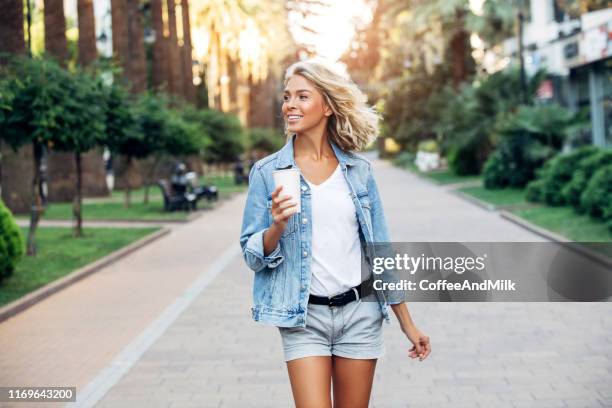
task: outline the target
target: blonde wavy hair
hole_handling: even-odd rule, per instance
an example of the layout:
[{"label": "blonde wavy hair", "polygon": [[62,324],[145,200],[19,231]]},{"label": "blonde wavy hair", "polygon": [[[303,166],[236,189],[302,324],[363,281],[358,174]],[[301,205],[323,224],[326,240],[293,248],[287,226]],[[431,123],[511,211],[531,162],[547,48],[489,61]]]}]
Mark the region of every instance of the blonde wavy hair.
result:
[{"label": "blonde wavy hair", "polygon": [[[317,61],[309,60],[294,63],[287,69],[284,82],[285,87],[292,76],[299,75],[309,80],[321,94],[333,113],[328,119],[327,130],[329,138],[345,151],[360,151],[376,139],[379,133],[378,123],[381,118],[374,108],[367,105],[367,98],[352,80],[344,77],[322,63]],[[288,141],[293,133],[289,132],[285,122],[285,131]]]}]

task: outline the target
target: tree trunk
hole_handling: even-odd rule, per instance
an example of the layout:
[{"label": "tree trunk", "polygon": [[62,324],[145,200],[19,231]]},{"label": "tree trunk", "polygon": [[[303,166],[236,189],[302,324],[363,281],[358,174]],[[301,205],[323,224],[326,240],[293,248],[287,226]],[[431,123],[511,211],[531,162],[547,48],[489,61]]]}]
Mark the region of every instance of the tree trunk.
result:
[{"label": "tree trunk", "polygon": [[112,37],[113,41],[113,52],[117,61],[123,69],[123,76],[130,81],[130,90],[135,93],[140,93],[146,90],[146,68],[143,26],[141,14],[138,0],[111,0],[112,22],[113,33]]},{"label": "tree trunk", "polygon": [[125,186],[125,196],[124,207],[129,209],[131,200],[130,196],[131,192],[131,179],[130,179],[132,168],[132,163],[133,161],[131,156],[128,156],[127,159],[126,167],[125,171],[126,175],[125,180],[126,185]]},{"label": "tree trunk", "polygon": [[41,169],[42,147],[43,146],[34,141],[32,145],[34,161],[34,173],[31,186],[32,202],[30,214],[30,223],[27,241],[27,256],[36,256],[37,250],[35,239],[36,231],[40,217],[43,211],[42,200],[40,191],[41,185]]},{"label": "tree trunk", "polygon": [[75,222],[74,233],[74,237],[82,237],[82,176],[81,155],[79,152],[75,152],[76,174],[76,192],[73,204],[73,214]]},{"label": "tree trunk", "polygon": [[152,86],[156,89],[163,89],[167,87],[168,75],[168,66],[166,44],[164,37],[164,32],[163,13],[162,0],[151,0],[151,17],[153,29],[155,32],[155,42],[153,43],[152,68]]},{"label": "tree trunk", "polygon": [[111,13],[112,35],[112,45],[114,58],[117,64],[123,68],[123,74],[127,79],[127,69],[129,49],[128,40],[127,6],[126,0],[111,0]]},{"label": "tree trunk", "polygon": [[184,89],[183,93],[184,97],[188,102],[195,103],[195,90],[193,82],[192,54],[191,31],[190,23],[189,2],[188,0],[182,0],[181,4],[182,12],[183,42],[183,53],[182,57],[183,65],[183,77]]},{"label": "tree trunk", "polygon": [[152,166],[147,177],[144,188],[144,196],[143,203],[148,205],[149,201],[149,189],[150,185],[154,182],[154,176],[156,172],[158,166],[161,160],[161,156],[157,155],[156,155]]},{"label": "tree trunk", "polygon": [[127,0],[128,55],[128,71],[127,69],[128,78],[132,84],[132,90],[135,94],[145,92],[147,87],[146,68],[146,63],[142,14],[139,7],[140,5],[140,0]]},{"label": "tree trunk", "polygon": [[469,40],[469,36],[465,28],[465,12],[459,9],[456,11],[455,32],[451,40],[450,46],[452,54],[452,66],[453,86],[456,88],[467,79],[473,71],[474,66],[471,55],[471,46]]},{"label": "tree trunk", "polygon": [[61,65],[65,66],[68,53],[67,54],[66,26],[63,4],[63,0],[44,0],[44,20],[45,42],[45,48],[46,52],[55,57]]},{"label": "tree trunk", "polygon": [[[0,53],[20,54],[25,52],[25,44],[23,26],[24,19],[23,14],[23,1],[17,0],[0,0],[0,10],[3,10],[0,14],[0,40]],[[4,63],[4,59],[0,56],[0,66]]]},{"label": "tree trunk", "polygon": [[97,54],[95,28],[95,21],[93,4],[93,0],[78,0],[77,6],[78,16],[78,29],[79,33],[78,40],[78,62],[83,66],[89,65],[91,63],[97,58]]},{"label": "tree trunk", "polygon": [[181,68],[181,64],[176,63],[180,61],[179,56],[179,51],[177,35],[177,31],[175,7],[175,0],[167,0],[168,14],[168,20],[169,36],[167,40],[167,50],[168,84],[168,92],[174,95],[182,95]]}]

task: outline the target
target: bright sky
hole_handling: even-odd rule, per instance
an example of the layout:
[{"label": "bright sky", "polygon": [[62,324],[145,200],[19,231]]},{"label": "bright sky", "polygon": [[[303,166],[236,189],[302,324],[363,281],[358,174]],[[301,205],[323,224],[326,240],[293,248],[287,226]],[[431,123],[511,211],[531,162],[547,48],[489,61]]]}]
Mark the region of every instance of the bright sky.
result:
[{"label": "bright sky", "polygon": [[315,45],[318,54],[322,57],[331,61],[336,62],[348,47],[355,32],[355,24],[360,21],[366,23],[370,21],[372,17],[371,8],[362,0],[321,0],[329,5],[329,7],[318,7],[320,15],[316,16],[311,16],[306,20],[306,25],[319,33],[315,34],[302,30],[293,22],[291,16],[289,23],[290,30],[297,42]]}]

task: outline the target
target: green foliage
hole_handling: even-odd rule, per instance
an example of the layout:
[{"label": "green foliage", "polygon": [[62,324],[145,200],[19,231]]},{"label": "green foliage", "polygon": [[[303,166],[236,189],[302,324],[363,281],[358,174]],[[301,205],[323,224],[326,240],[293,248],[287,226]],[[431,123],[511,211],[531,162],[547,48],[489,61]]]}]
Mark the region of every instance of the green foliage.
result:
[{"label": "green foliage", "polygon": [[411,152],[402,152],[393,159],[394,164],[400,167],[405,168],[414,166],[415,158],[415,154]]},{"label": "green foliage", "polygon": [[[421,140],[434,139],[441,141],[441,153],[447,156],[449,165],[454,172],[461,175],[479,174],[494,145],[493,135],[498,117],[514,110],[521,104],[520,92],[516,92],[520,87],[520,76],[517,69],[509,69],[476,79],[473,83],[463,85],[457,90],[446,84],[449,80],[441,70],[429,77],[424,71],[418,71],[406,79],[401,80],[385,101],[385,112],[386,132],[402,146],[402,150],[414,151]],[[539,72],[528,81],[528,95],[533,95],[545,73]]]},{"label": "green foliage", "polygon": [[210,137],[211,143],[205,151],[203,155],[205,160],[209,162],[226,162],[233,161],[245,150],[245,135],[241,124],[237,117],[233,115],[213,110],[201,110],[199,113],[199,119],[203,130]]},{"label": "green foliage", "polygon": [[593,146],[585,146],[574,150],[567,154],[563,154],[555,156],[544,165],[537,174],[538,179],[529,183],[528,188],[529,194],[531,201],[542,201],[549,205],[556,206],[562,205],[566,203],[565,199],[562,193],[563,188],[569,183],[581,160],[591,156],[598,152],[597,148]]},{"label": "green foliage", "polygon": [[272,153],[282,148],[285,140],[284,136],[275,129],[267,128],[253,128],[248,130],[247,137],[249,150],[257,150],[268,153]]},{"label": "green foliage", "polygon": [[105,120],[106,130],[103,142],[113,153],[122,154],[132,151],[132,140],[134,140],[133,144],[137,146],[141,136],[139,132],[137,118],[129,100],[129,96],[125,88],[117,83],[104,87],[104,98],[102,102],[105,112]]},{"label": "green foliage", "polygon": [[612,164],[608,164],[596,171],[590,179],[584,192],[581,197],[581,205],[587,213],[596,218],[600,218],[607,222],[612,221]]},{"label": "green foliage", "polygon": [[553,150],[542,145],[536,140],[532,138],[527,133],[510,136],[502,141],[484,164],[483,173],[483,184],[487,188],[522,187],[535,176],[535,170],[541,166],[546,160],[554,154]]},{"label": "green foliage", "polygon": [[437,118],[426,103],[432,96],[441,89],[445,80],[435,75],[430,78],[423,69],[414,72],[397,82],[384,100],[384,123],[385,137],[392,137],[401,147],[405,151],[415,151],[419,142],[426,139],[437,138],[432,128]]},{"label": "green foliage", "polygon": [[97,141],[104,133],[104,112],[99,102],[103,97],[101,90],[93,77],[81,71],[70,72],[62,68],[52,60],[44,58],[15,57],[5,69],[0,100],[0,132],[4,141],[15,150],[21,146],[35,141],[48,145],[57,150],[85,152],[93,147]]},{"label": "green foliage", "polygon": [[433,153],[439,152],[439,147],[437,141],[432,139],[428,139],[421,141],[418,145],[418,151],[428,152]]},{"label": "green foliage", "polygon": [[11,213],[1,200],[0,203],[0,282],[10,276],[24,253],[24,242],[20,230],[15,222]]},{"label": "green foliage", "polygon": [[[574,123],[574,118],[572,113],[565,109],[555,105],[546,106],[521,106],[516,112],[500,116],[496,124],[496,135],[500,140],[495,151],[491,155],[485,164],[483,177],[486,188],[521,187],[535,178],[536,172],[540,167],[560,149],[569,130]],[[535,198],[532,190],[530,197]]]},{"label": "green foliage", "polygon": [[182,111],[175,109],[169,109],[166,127],[167,132],[162,149],[164,153],[175,156],[199,154],[202,147],[203,140],[199,123],[186,120]]},{"label": "green foliage", "polygon": [[578,163],[576,171],[573,174],[570,182],[565,185],[562,191],[564,199],[567,203],[573,206],[576,211],[581,212],[584,210],[580,205],[580,198],[593,174],[600,168],[604,166],[612,163],[612,149],[607,149],[605,150],[600,150],[594,154],[584,158]]}]

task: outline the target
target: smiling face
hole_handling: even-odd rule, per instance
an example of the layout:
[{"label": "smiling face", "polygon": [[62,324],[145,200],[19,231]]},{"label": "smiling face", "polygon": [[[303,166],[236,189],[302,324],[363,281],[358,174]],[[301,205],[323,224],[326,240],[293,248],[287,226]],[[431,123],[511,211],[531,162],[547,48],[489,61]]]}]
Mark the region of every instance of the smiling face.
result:
[{"label": "smiling face", "polygon": [[301,75],[294,75],[288,80],[283,96],[282,114],[287,125],[287,130],[294,133],[301,133],[319,129],[323,131],[327,123],[327,119],[332,113],[331,109],[326,104],[322,94],[315,88],[311,82]]}]

